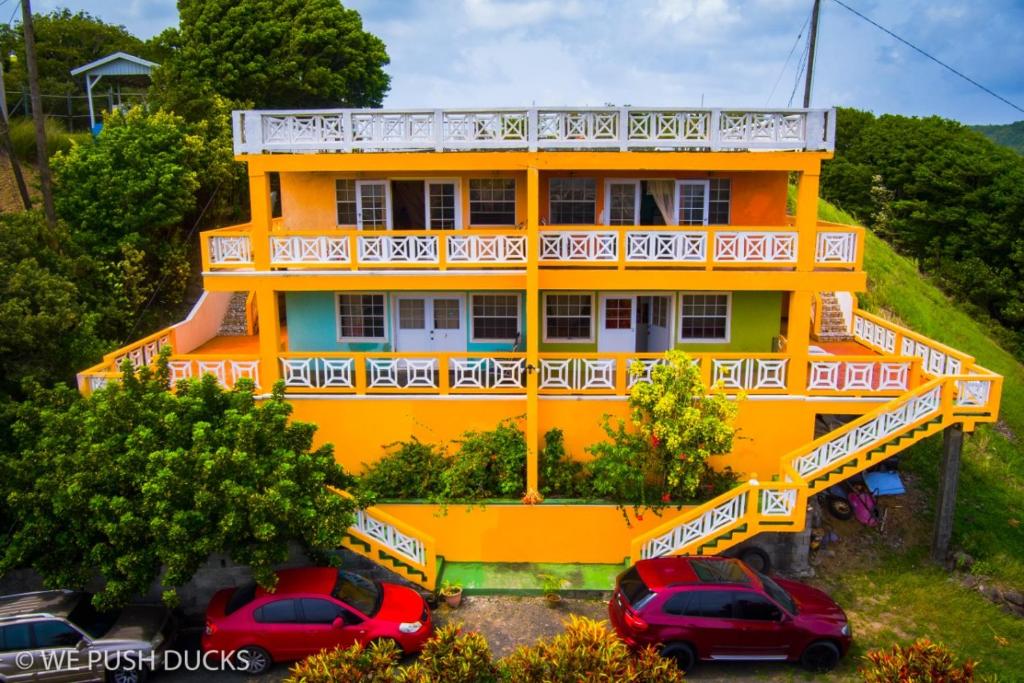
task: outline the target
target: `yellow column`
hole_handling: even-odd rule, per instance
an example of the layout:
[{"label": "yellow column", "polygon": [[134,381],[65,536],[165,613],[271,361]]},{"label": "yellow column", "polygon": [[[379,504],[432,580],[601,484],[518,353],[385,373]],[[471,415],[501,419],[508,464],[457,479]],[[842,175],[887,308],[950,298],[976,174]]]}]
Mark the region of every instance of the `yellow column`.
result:
[{"label": "yellow column", "polygon": [[526,340],[527,366],[534,369],[527,373],[527,418],[526,431],[527,453],[527,494],[537,493],[539,484],[538,472],[539,414],[538,388],[539,380],[539,328],[542,323],[539,308],[539,272],[538,267],[539,247],[539,174],[536,168],[530,167],[527,171],[527,260],[526,301]]},{"label": "yellow column", "polygon": [[270,266],[269,243],[269,234],[271,225],[272,213],[270,198],[269,179],[263,171],[250,171],[249,180],[251,215],[251,246],[255,269],[259,271],[268,271]]},{"label": "yellow column", "polygon": [[790,298],[788,316],[787,345],[787,353],[790,357],[789,382],[789,394],[804,395],[807,385],[808,365],[811,322],[810,313],[812,294],[806,291],[795,291],[790,293]]},{"label": "yellow column", "polygon": [[[802,394],[806,392],[808,369],[808,350],[812,325],[811,314],[811,303],[814,293],[809,291],[795,291],[790,294],[788,342],[788,352],[791,358],[789,393]],[[800,174],[797,189],[795,225],[799,238],[797,271],[808,272],[814,270],[817,237],[820,166]]]},{"label": "yellow column", "polygon": [[820,179],[819,170],[815,169],[813,173],[805,171],[801,173],[797,187],[797,196],[795,224],[799,237],[797,270],[802,271],[814,271],[817,234],[818,212],[818,203]]},{"label": "yellow column", "polygon": [[269,285],[261,285],[256,291],[256,301],[258,316],[259,332],[260,376],[261,390],[265,392],[271,391],[275,382],[280,378],[278,355],[280,348],[280,336],[279,309],[276,292]]}]

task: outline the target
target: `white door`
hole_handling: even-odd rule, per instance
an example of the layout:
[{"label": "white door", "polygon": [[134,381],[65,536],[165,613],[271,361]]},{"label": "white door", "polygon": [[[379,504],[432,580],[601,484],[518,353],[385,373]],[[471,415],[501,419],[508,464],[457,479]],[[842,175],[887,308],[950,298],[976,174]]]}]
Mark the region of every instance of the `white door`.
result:
[{"label": "white door", "polygon": [[598,352],[634,352],[636,349],[637,323],[635,295],[601,294],[599,302]]},{"label": "white door", "polygon": [[461,205],[457,182],[453,180],[426,180],[425,187],[426,225],[429,230],[442,230],[461,229]]},{"label": "white door", "polygon": [[683,180],[677,182],[677,225],[708,225],[708,220],[710,194],[709,190],[710,180]]},{"label": "white door", "polygon": [[606,181],[605,187],[604,216],[604,224],[614,226],[630,226],[639,225],[640,217],[640,180],[617,180],[611,179]]},{"label": "white door", "polygon": [[451,295],[412,295],[397,297],[396,313],[397,319],[396,351],[432,352],[457,351],[465,351],[466,345],[463,298]]},{"label": "white door", "polygon": [[649,312],[650,316],[645,347],[646,352],[663,352],[671,348],[672,331],[671,322],[671,297],[662,295],[649,296],[650,304]]},{"label": "white door", "polygon": [[357,228],[361,230],[387,230],[391,228],[390,196],[390,184],[386,181],[356,181],[356,194]]}]

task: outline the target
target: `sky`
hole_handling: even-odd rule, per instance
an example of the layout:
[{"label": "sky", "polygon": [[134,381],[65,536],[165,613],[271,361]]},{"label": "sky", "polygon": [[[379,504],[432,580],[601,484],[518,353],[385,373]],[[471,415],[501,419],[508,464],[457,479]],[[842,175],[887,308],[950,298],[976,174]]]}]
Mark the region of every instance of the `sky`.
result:
[{"label": "sky", "polygon": [[[470,107],[587,105],[777,107],[802,105],[802,82],[794,88],[807,34],[795,40],[809,17],[812,0],[346,0],[345,5],[361,12],[365,28],[385,40],[390,57],[391,88],[384,107]],[[833,0],[823,0],[811,106],[851,106],[880,113],[945,116],[969,123],[1004,123],[1024,119],[1024,114],[973,86],[850,13]],[[1024,0],[843,0],[847,4],[1018,105],[1024,108]],[[86,11],[147,38],[178,22],[175,0],[33,0],[34,11],[43,12],[62,6]]]}]

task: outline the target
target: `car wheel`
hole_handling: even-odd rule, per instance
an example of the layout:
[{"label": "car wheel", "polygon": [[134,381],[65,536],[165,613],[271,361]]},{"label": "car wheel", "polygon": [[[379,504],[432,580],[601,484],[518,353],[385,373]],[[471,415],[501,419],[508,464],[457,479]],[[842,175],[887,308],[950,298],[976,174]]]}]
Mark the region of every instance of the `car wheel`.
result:
[{"label": "car wheel", "polygon": [[841,655],[837,646],[831,642],[827,641],[816,641],[807,647],[801,657],[800,663],[806,669],[813,672],[826,672],[832,670],[838,663]]},{"label": "car wheel", "polygon": [[256,646],[247,646],[238,650],[235,654],[235,659],[238,670],[244,673],[252,675],[258,675],[264,673],[269,670],[273,663],[271,655],[263,648]]},{"label": "car wheel", "polygon": [[108,671],[106,678],[109,683],[144,683],[148,676],[148,672],[145,667],[135,666],[130,667],[124,667]]},{"label": "car wheel", "polygon": [[661,648],[661,656],[674,659],[679,669],[685,673],[692,669],[696,662],[696,656],[692,647],[685,643],[670,643]]},{"label": "car wheel", "polygon": [[827,503],[827,507],[830,514],[837,519],[844,521],[850,520],[854,515],[853,509],[848,500],[837,496],[829,496]]},{"label": "car wheel", "polygon": [[761,548],[755,546],[751,546],[742,549],[738,554],[738,558],[754,570],[764,574],[770,573],[771,567],[771,560],[767,553]]}]

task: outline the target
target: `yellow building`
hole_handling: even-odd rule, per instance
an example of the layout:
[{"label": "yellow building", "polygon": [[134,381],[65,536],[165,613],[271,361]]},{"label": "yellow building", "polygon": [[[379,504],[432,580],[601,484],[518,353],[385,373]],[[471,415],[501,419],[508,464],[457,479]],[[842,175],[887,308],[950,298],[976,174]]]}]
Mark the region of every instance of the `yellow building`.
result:
[{"label": "yellow building", "polygon": [[[415,436],[425,441],[446,441],[469,429],[491,429],[502,418],[524,416],[528,447],[527,490],[538,489],[538,436],[559,426],[574,457],[600,438],[600,416],[624,413],[634,359],[651,366],[670,348],[684,349],[696,359],[706,381],[745,393],[737,423],[743,437],[720,463],[744,474],[744,484],[703,506],[625,523],[615,506],[515,503],[439,514],[432,505],[388,504],[361,513],[350,547],[380,562],[384,558],[412,580],[433,587],[442,555],[449,562],[613,563],[666,553],[719,552],[764,530],[802,530],[808,495],[950,425],[995,420],[1002,380],[961,353],[858,309],[857,294],[865,289],[862,229],[817,220],[820,165],[834,149],[835,110],[597,109],[525,109],[487,110],[234,112],[235,153],[248,166],[252,222],[201,234],[205,294],[187,320],[111,354],[79,377],[84,392],[115,377],[120,359],[148,363],[162,346],[172,346],[171,369],[177,378],[213,373],[227,386],[247,376],[264,392],[282,378],[297,419],[317,423],[319,440],[335,443],[337,458],[352,473],[381,456],[381,445]],[[816,440],[815,424],[826,416],[859,416]],[[787,211],[787,187],[796,182],[795,211]]]}]

